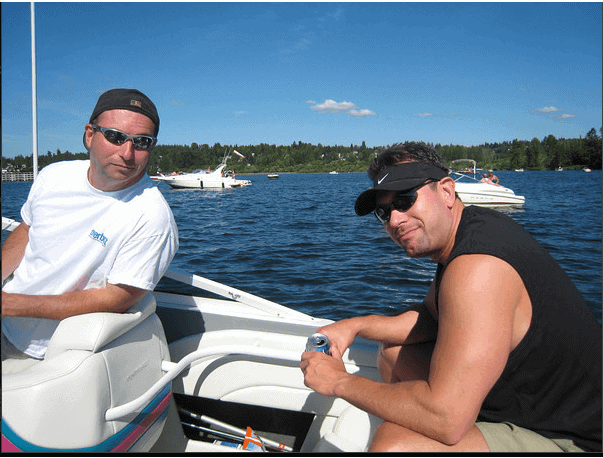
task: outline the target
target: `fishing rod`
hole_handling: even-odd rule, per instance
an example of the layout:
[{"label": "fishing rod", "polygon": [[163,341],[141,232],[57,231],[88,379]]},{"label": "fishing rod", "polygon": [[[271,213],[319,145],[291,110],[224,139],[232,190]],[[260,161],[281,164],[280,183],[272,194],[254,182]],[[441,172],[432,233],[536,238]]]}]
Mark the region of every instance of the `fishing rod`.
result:
[{"label": "fishing rod", "polygon": [[[246,434],[246,431],[242,429],[223,422],[219,420],[203,415],[199,415],[181,407],[178,407],[179,412],[202,422],[207,423],[214,427],[219,427],[231,433],[236,434],[245,438]],[[284,444],[262,437],[258,436],[262,443],[267,447],[275,450],[293,452],[292,448]]]}]

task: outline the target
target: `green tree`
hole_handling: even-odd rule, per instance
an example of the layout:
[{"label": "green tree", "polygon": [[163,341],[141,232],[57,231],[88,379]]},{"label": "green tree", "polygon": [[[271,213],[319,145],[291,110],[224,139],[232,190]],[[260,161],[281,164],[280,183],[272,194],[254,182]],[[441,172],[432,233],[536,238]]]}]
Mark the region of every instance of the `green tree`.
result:
[{"label": "green tree", "polygon": [[526,147],[523,141],[518,141],[520,140],[515,139],[511,146],[511,154],[509,162],[509,168],[513,169],[523,168],[526,162],[526,156],[525,151]]},{"label": "green tree", "polygon": [[[588,167],[592,169],[601,169],[602,165],[602,151],[603,147],[602,142],[602,138],[598,136],[595,128],[592,128],[587,134],[584,142],[587,155],[588,159]],[[601,129],[603,133],[603,129]]]},{"label": "green tree", "polygon": [[535,169],[539,167],[540,158],[543,152],[542,144],[538,138],[533,138],[533,140],[527,145],[526,150],[526,167]]}]

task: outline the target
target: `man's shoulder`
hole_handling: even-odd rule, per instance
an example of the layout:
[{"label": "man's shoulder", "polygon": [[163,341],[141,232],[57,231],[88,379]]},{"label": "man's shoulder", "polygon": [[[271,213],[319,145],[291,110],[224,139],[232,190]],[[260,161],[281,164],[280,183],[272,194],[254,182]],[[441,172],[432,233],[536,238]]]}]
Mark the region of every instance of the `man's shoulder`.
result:
[{"label": "man's shoulder", "polygon": [[140,188],[135,194],[131,202],[134,206],[142,211],[143,217],[147,224],[161,228],[167,225],[175,225],[173,214],[169,205],[160,191],[150,178],[144,177],[148,180],[143,179],[139,184]]},{"label": "man's shoulder", "polygon": [[70,172],[75,173],[79,171],[86,170],[89,168],[90,160],[74,160],[72,161],[64,161],[56,162],[49,164],[43,168],[39,173],[47,175],[58,173],[66,173]]},{"label": "man's shoulder", "polygon": [[494,237],[494,234],[507,233],[512,233],[516,231],[523,232],[528,232],[521,225],[509,216],[501,212],[491,208],[473,206],[469,206],[464,209],[461,221],[458,228],[459,233],[469,232],[473,236],[483,234],[489,237]]},{"label": "man's shoulder", "polygon": [[40,191],[46,194],[48,191],[58,192],[61,190],[71,189],[74,183],[82,183],[82,178],[86,176],[86,172],[89,167],[89,160],[78,160],[76,161],[65,161],[52,163],[47,165],[41,169],[36,179],[32,185],[33,192]]}]

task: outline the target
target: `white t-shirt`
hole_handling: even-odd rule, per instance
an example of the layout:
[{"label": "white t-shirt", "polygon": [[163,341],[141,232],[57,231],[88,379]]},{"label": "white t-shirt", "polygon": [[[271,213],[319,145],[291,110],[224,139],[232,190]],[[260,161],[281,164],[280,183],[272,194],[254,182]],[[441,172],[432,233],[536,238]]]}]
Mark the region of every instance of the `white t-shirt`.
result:
[{"label": "white t-shirt", "polygon": [[[128,285],[151,291],[166,271],[179,246],[177,229],[172,212],[163,196],[147,175],[127,189],[111,192],[100,191],[90,184],[87,177],[89,161],[69,161],[49,165],[40,172],[21,211],[21,217],[29,227],[29,239],[22,261],[10,280],[2,287],[5,292],[38,295],[56,295],[74,291],[105,287],[106,283]],[[6,337],[20,350],[33,357],[43,358],[47,345],[59,321],[26,317],[2,317],[2,329]]]}]

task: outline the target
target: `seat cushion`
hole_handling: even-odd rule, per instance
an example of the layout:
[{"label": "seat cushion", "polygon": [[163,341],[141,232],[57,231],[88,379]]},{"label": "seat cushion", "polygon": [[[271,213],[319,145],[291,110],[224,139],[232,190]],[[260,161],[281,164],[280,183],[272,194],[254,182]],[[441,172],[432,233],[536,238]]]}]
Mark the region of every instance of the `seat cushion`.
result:
[{"label": "seat cushion", "polygon": [[46,352],[45,359],[50,359],[66,350],[82,350],[96,353],[100,349],[141,323],[156,310],[156,303],[153,294],[149,292],[133,305],[125,313],[92,313],[68,317],[60,322],[51,339]]}]

